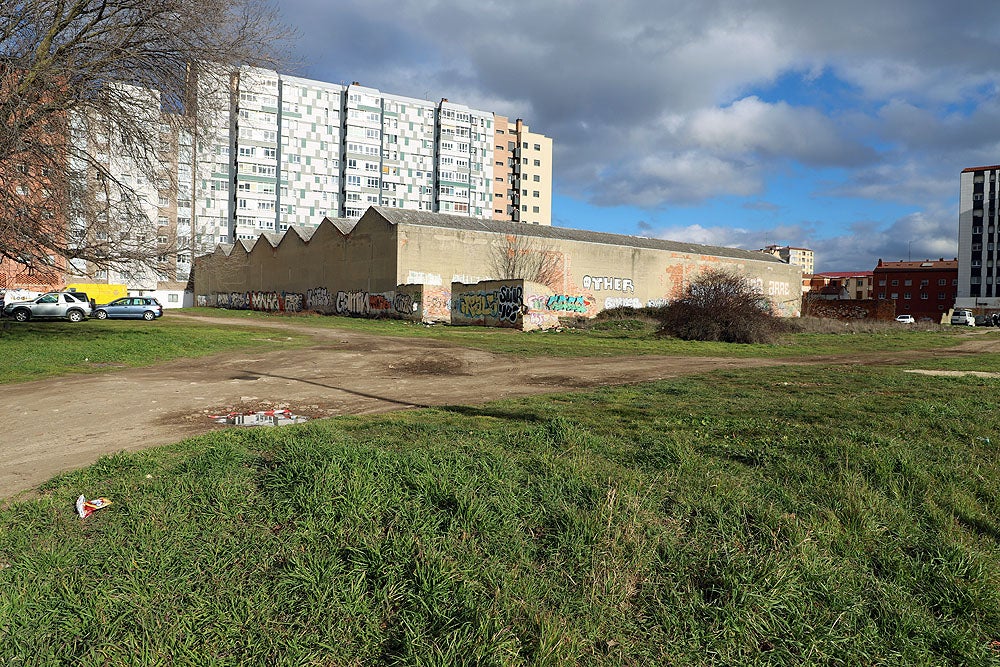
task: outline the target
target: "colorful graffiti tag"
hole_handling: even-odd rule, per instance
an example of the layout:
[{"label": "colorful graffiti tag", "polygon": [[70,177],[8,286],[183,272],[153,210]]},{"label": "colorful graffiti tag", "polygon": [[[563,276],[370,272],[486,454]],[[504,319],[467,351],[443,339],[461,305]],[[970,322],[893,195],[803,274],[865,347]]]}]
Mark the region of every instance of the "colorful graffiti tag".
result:
[{"label": "colorful graffiti tag", "polygon": [[545,309],[555,311],[561,311],[583,313],[587,312],[588,306],[591,303],[582,295],[550,295],[545,302]]},{"label": "colorful graffiti tag", "polygon": [[455,308],[462,318],[475,320],[490,319],[495,319],[502,323],[517,324],[519,315],[523,313],[525,309],[523,302],[523,285],[504,285],[494,290],[480,290],[462,293],[455,298]]}]

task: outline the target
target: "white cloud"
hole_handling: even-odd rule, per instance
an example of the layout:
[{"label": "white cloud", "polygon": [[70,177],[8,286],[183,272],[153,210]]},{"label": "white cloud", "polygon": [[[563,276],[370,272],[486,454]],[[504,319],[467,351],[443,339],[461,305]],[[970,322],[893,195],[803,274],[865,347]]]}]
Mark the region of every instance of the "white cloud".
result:
[{"label": "white cloud", "polygon": [[[786,216],[816,215],[816,222],[802,225],[802,232],[830,226],[822,210],[797,211],[792,207],[819,194],[833,207],[839,198],[850,202],[855,213],[851,219],[866,218],[864,201],[901,203],[936,223],[936,232],[921,236],[920,247],[939,256],[955,232],[945,228],[955,220],[958,174],[966,166],[1000,163],[1000,2],[969,0],[959,10],[939,0],[840,0],[838,3],[802,3],[801,0],[647,0],[525,2],[512,12],[509,4],[495,0],[426,0],[426,2],[283,0],[281,9],[305,34],[300,49],[308,53],[311,67],[304,75],[330,81],[358,80],[367,85],[428,100],[445,98],[525,119],[533,129],[554,138],[556,165],[554,175],[558,192],[591,202],[594,206],[639,206],[662,215],[672,207],[693,206],[725,196],[753,198],[746,203],[735,202],[733,224],[746,226],[738,213],[759,216],[763,197]],[[824,252],[834,261],[867,263],[875,249],[896,250],[874,223],[824,238]],[[783,186],[802,188],[792,196],[775,189],[780,176]],[[789,174],[806,174],[789,186]]]},{"label": "white cloud", "polygon": [[873,151],[842,135],[831,119],[812,108],[795,108],[784,102],[769,104],[752,95],[737,101],[727,107],[700,110],[693,114],[685,127],[681,130],[692,143],[713,151],[740,154],[753,154],[797,160],[806,164],[837,166],[867,163],[873,158]]}]

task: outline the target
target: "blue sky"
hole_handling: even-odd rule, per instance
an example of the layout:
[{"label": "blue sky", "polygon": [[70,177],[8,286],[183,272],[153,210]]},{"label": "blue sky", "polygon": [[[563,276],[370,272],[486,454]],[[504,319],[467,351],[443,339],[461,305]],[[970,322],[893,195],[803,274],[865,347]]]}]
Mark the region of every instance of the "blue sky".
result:
[{"label": "blue sky", "polygon": [[843,0],[825,4],[796,0],[657,0],[498,2],[491,0],[367,0],[363,3],[322,0],[283,0],[278,7],[283,20],[298,31],[287,72],[330,82],[357,82],[394,93],[432,100],[443,98],[523,120],[554,142],[553,225],[753,249],[772,242],[815,249],[817,271],[870,270],[878,260],[954,257],[957,251],[958,185],[963,167],[1000,164],[1000,1],[969,0],[960,6],[935,0]]}]

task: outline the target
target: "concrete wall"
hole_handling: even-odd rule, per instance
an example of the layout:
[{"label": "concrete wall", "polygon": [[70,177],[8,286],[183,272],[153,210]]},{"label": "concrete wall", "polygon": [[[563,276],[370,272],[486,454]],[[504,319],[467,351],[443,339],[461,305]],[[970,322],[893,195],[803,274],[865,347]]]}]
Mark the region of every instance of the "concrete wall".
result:
[{"label": "concrete wall", "polygon": [[[504,287],[520,284],[520,315],[510,325],[526,328],[555,326],[558,316],[594,316],[602,310],[622,306],[657,306],[680,296],[688,282],[706,269],[730,269],[749,277],[771,300],[777,313],[790,317],[801,314],[801,270],[797,266],[761,259],[731,258],[659,249],[554,238],[517,237],[476,229],[388,222],[373,208],[346,234],[329,222],[324,222],[307,242],[290,230],[276,246],[261,236],[249,252],[238,243],[228,256],[221,251],[196,259],[195,290],[199,304],[282,310],[301,310],[369,316],[393,316],[462,323],[486,322],[497,305],[497,325],[508,325]],[[552,271],[538,282],[497,280],[496,256],[519,240],[528,242],[528,254],[544,253],[552,259]],[[482,297],[479,307],[474,305],[474,297]],[[496,285],[478,285],[489,280]]]},{"label": "concrete wall", "polygon": [[[704,270],[729,268],[749,277],[771,300],[777,313],[786,316],[799,316],[801,307],[801,268],[793,265],[763,260],[759,261],[675,252],[664,250],[540,238],[531,240],[537,250],[553,254],[557,269],[546,285],[555,299],[551,302],[552,309],[564,311],[565,315],[595,316],[599,311],[619,306],[657,306],[680,296],[688,282]],[[493,268],[495,249],[511,243],[504,235],[480,231],[407,225],[399,225],[399,271],[396,277],[399,283],[421,282],[431,286],[440,286],[455,282],[470,284],[496,278]]]}]

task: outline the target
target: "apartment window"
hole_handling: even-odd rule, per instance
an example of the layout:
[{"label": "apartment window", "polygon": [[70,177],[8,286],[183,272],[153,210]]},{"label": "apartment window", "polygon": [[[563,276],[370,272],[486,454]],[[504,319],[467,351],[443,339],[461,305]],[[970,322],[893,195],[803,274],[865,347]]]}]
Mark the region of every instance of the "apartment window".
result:
[{"label": "apartment window", "polygon": [[539,213],[539,207],[537,206],[533,206],[532,208],[534,213]]},{"label": "apartment window", "polygon": [[980,234],[984,231],[983,230],[982,226],[974,226],[972,229],[972,233],[975,234]]},{"label": "apartment window", "polygon": [[911,293],[909,292],[905,292],[904,295],[903,299],[907,300],[911,299]]},{"label": "apartment window", "polygon": [[532,197],[538,198],[540,196],[539,191],[533,191]]},{"label": "apartment window", "polygon": [[973,251],[981,251],[982,249],[982,244],[980,243],[973,243],[971,247],[972,252]]},{"label": "apartment window", "polygon": [[881,286],[886,286],[886,280],[882,279],[883,280],[879,280],[878,285]]},{"label": "apartment window", "polygon": [[921,292],[920,297],[922,300],[926,300],[929,298],[927,293],[922,293]]},{"label": "apartment window", "polygon": [[540,164],[540,160],[536,159],[532,161],[534,166],[539,167],[541,163]]},{"label": "apartment window", "polygon": [[912,286],[912,281],[911,279],[908,279],[904,280],[904,286]]},{"label": "apartment window", "polygon": [[540,182],[540,176],[536,174],[537,175],[533,175],[533,181],[536,182]]},{"label": "apartment window", "polygon": [[920,280],[920,287],[925,287],[929,285],[929,280],[924,279],[926,280]]},{"label": "apartment window", "polygon": [[980,283],[980,277],[978,276],[972,276],[970,280],[970,284],[977,285],[981,284]]},{"label": "apartment window", "polygon": [[541,148],[540,144],[534,144],[534,150],[539,151],[537,150],[541,150]]},{"label": "apartment window", "polygon": [[891,285],[894,286],[898,286],[899,284],[899,283],[898,279],[894,279],[891,281]]},{"label": "apartment window", "polygon": [[890,298],[894,300],[898,299],[898,293],[894,292],[892,293]]},{"label": "apartment window", "polygon": [[947,285],[947,279],[943,279],[943,278],[938,280],[938,284],[939,286],[943,286]]}]

